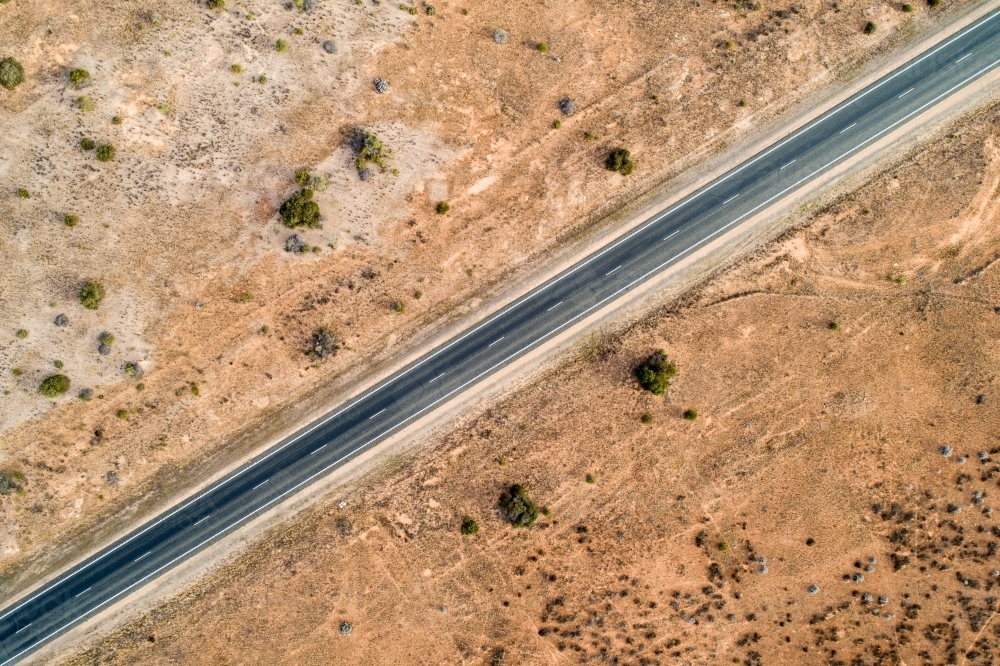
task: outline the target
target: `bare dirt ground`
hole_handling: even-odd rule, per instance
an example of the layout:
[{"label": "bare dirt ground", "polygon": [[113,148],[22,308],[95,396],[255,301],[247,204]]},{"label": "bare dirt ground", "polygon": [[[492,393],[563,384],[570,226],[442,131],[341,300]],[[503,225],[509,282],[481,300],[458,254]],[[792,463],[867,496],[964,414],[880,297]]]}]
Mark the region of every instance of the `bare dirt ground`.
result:
[{"label": "bare dirt ground", "polygon": [[[1000,357],[1000,106],[972,116],[814,215],[808,223],[639,325],[586,338],[576,358],[463,422],[424,451],[388,461],[382,471],[347,488],[345,508],[333,501],[282,527],[208,578],[65,664],[265,663],[614,663],[991,664],[1000,658],[998,607],[1000,521],[993,514],[1000,470],[1000,388],[996,371]],[[500,519],[496,499],[511,483],[523,483],[546,514],[530,529],[514,529]],[[663,398],[641,391],[631,370],[658,347],[677,364],[680,372]],[[477,536],[459,534],[464,515],[479,521]]]},{"label": "bare dirt ground", "polygon": [[[0,277],[0,448],[0,586],[8,595],[167,501],[173,492],[264,441],[319,405],[320,388],[355,378],[371,362],[391,357],[418,333],[478,306],[483,293],[572,239],[587,226],[806,95],[961,9],[961,3],[906,13],[892,4],[814,2],[753,9],[713,3],[663,6],[640,2],[439,4],[414,6],[414,14],[390,3],[320,1],[308,12],[277,2],[234,1],[218,12],[196,2],[109,4],[95,0],[29,3],[16,0],[0,5],[0,51],[23,62],[27,83],[0,94],[0,253],[6,266]],[[288,253],[275,209],[294,190],[293,173],[301,166],[330,182],[316,197],[323,212],[323,228],[298,231],[312,252]],[[346,136],[353,127],[370,128],[392,151],[385,171],[361,181]],[[315,363],[304,354],[319,327],[331,328],[341,346],[335,357]],[[67,397],[47,401],[37,388],[58,362],[73,382]],[[629,146],[638,167],[627,179],[601,168],[609,148]],[[82,308],[76,294],[88,278],[101,282],[107,294],[97,311]],[[105,164],[79,145],[84,137],[116,146],[116,158]],[[85,68],[91,77],[76,88],[67,80],[73,68]],[[116,338],[102,355],[97,338],[106,331]],[[434,206],[446,198],[452,211],[436,216]],[[563,98],[574,100],[573,116],[559,110]],[[141,379],[126,375],[128,362],[143,370]],[[74,398],[82,388],[94,391],[89,403]],[[375,92],[374,78],[387,80],[387,93]],[[862,34],[869,19],[879,26],[874,35]],[[62,224],[67,213],[79,217],[75,227]]]}]

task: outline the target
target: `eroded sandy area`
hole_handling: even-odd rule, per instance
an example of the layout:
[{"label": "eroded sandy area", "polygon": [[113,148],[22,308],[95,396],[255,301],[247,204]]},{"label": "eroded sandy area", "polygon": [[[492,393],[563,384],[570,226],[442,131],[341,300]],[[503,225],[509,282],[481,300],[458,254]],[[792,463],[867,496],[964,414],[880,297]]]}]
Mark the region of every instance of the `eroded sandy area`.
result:
[{"label": "eroded sandy area", "polygon": [[[425,451],[387,461],[382,470],[280,529],[202,582],[67,663],[467,663],[474,664],[613,663],[990,664],[1000,656],[996,598],[1000,577],[1000,521],[995,510],[1000,464],[998,365],[1000,361],[1000,202],[1000,108],[970,117],[810,218],[805,225],[639,325],[583,339],[577,358],[464,421]],[[534,501],[548,509],[530,529],[512,529],[498,514],[497,499],[512,482],[526,484]],[[663,349],[680,370],[665,397],[640,390],[631,370],[655,349]],[[478,520],[478,535],[459,533],[464,515]]]}]

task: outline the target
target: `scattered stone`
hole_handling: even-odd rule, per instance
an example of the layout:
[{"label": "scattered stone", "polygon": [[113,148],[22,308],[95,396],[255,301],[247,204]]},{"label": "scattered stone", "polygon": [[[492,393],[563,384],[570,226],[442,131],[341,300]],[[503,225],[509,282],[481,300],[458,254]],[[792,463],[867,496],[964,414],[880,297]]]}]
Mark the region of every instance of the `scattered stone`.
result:
[{"label": "scattered stone", "polygon": [[302,237],[298,234],[293,234],[287,238],[284,244],[285,252],[302,253],[306,251],[307,245]]},{"label": "scattered stone", "polygon": [[[493,39],[496,43],[501,45],[506,43],[508,38],[508,33],[504,30],[499,28],[494,31],[493,35]],[[1000,312],[1000,308],[998,308],[998,312]]]},{"label": "scattered stone", "polygon": [[962,456],[960,456],[955,460],[959,464],[963,464],[967,461],[966,457]]},{"label": "scattered stone", "polygon": [[977,454],[979,459],[979,460],[983,462],[987,462],[989,460],[989,456],[987,452],[985,451],[981,451]]},{"label": "scattered stone", "polygon": [[303,0],[302,7],[303,11],[308,12],[312,12],[316,8],[317,4],[317,0]]},{"label": "scattered stone", "polygon": [[103,356],[107,356],[111,353],[112,349],[110,345],[103,343],[98,344],[98,353]]},{"label": "scattered stone", "polygon": [[990,576],[995,577],[1000,577],[1000,570],[994,569],[990,571]]},{"label": "scattered stone", "polygon": [[196,301],[194,306],[195,306],[196,309],[201,309],[205,306],[204,305],[201,301]]},{"label": "scattered stone", "polygon": [[873,595],[867,592],[862,594],[861,598],[863,603],[870,603],[873,599]]},{"label": "scattered stone", "polygon": [[69,322],[68,317],[64,314],[60,314],[55,317],[54,322],[53,322],[55,326],[62,327],[68,326]]},{"label": "scattered stone", "polygon": [[979,394],[976,399],[976,404],[980,405],[984,404],[986,400],[986,396],[983,394]]},{"label": "scattered stone", "polygon": [[814,584],[809,586],[808,591],[809,594],[817,594],[819,591],[819,587]]},{"label": "scattered stone", "polygon": [[116,487],[118,482],[118,476],[116,472],[112,471],[108,471],[105,476],[105,480],[108,486],[112,487]]},{"label": "scattered stone", "polygon": [[385,94],[388,90],[389,85],[387,80],[383,78],[379,77],[374,80],[374,85],[375,91],[379,94]]},{"label": "scattered stone", "polygon": [[960,513],[962,509],[961,508],[960,506],[953,504],[948,504],[945,510],[949,513]]},{"label": "scattered stone", "polygon": [[351,623],[347,621],[343,621],[339,626],[339,630],[342,635],[348,635],[352,632],[352,627]]},{"label": "scattered stone", "polygon": [[852,576],[853,583],[860,583],[864,582],[865,578],[863,574],[857,573]]},{"label": "scattered stone", "polygon": [[559,101],[559,107],[561,112],[566,116],[572,116],[576,111],[576,105],[574,100],[570,98],[564,98]]},{"label": "scattered stone", "polygon": [[888,604],[888,598],[885,596],[879,596],[878,599],[878,604],[880,605],[884,605]]},{"label": "scattered stone", "polygon": [[341,534],[345,536],[349,536],[352,532],[352,525],[350,521],[345,518],[340,518],[335,523],[336,527]]},{"label": "scattered stone", "polygon": [[868,563],[873,565],[877,563],[877,558],[873,556],[870,556],[868,559]]},{"label": "scattered stone", "polygon": [[876,570],[874,566],[869,564],[865,567],[865,571],[868,573],[872,573]]},{"label": "scattered stone", "polygon": [[761,564],[759,568],[759,572],[762,574],[766,574],[770,571],[769,570],[766,564]]},{"label": "scattered stone", "polygon": [[335,54],[337,49],[336,43],[332,40],[327,40],[323,42],[322,47],[325,52],[329,54]]},{"label": "scattered stone", "polygon": [[950,457],[953,453],[953,448],[947,445],[943,445],[945,446],[940,447],[939,451],[942,456],[946,457]]}]

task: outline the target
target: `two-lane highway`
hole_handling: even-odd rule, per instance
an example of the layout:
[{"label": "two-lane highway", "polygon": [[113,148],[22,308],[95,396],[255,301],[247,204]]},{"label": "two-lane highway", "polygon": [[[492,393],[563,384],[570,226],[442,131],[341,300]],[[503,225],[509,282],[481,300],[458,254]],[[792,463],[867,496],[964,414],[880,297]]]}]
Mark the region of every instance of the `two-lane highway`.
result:
[{"label": "two-lane highway", "polygon": [[1000,65],[1000,20],[996,11],[871,86],[530,293],[201,492],[0,613],[0,666],[8,666],[194,553],[225,536],[254,517],[364,450],[683,258],[778,199],[803,186],[914,117]]}]

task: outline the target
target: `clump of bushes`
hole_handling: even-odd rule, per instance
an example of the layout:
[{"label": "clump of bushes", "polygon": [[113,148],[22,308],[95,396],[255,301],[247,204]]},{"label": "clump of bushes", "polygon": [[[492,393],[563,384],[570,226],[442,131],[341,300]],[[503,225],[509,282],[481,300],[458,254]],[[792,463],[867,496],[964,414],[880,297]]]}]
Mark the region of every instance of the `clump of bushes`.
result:
[{"label": "clump of bushes", "polygon": [[144,372],[138,363],[130,361],[125,363],[124,368],[124,373],[129,380],[136,380],[141,378]]},{"label": "clump of bushes", "polygon": [[317,203],[312,200],[314,191],[308,188],[304,188],[290,197],[280,206],[279,211],[283,224],[289,228],[304,226],[310,228],[320,228],[320,209]]},{"label": "clump of bushes", "polygon": [[106,355],[110,354],[112,346],[115,340],[115,336],[109,332],[102,332],[98,337],[98,352],[102,355]]},{"label": "clump of bushes", "polygon": [[21,487],[17,482],[23,480],[23,475],[19,472],[11,472],[5,471],[0,473],[0,495],[9,495],[13,492],[19,491]]},{"label": "clump of bushes", "polygon": [[54,398],[67,392],[71,382],[68,376],[61,374],[56,374],[48,377],[43,380],[40,385],[39,390],[45,397]]},{"label": "clump of bushes", "polygon": [[339,348],[339,344],[337,338],[330,329],[323,327],[318,330],[313,336],[311,344],[307,354],[311,360],[321,360],[326,358],[335,354]]},{"label": "clump of bushes", "polygon": [[352,132],[349,143],[357,155],[355,165],[360,177],[365,181],[369,164],[375,164],[384,172],[387,168],[387,160],[391,152],[371,131],[358,128]]},{"label": "clump of bushes", "polygon": [[225,0],[207,0],[207,5],[210,9],[217,10],[221,10],[225,8]]},{"label": "clump of bushes", "polygon": [[472,517],[466,516],[462,519],[461,530],[461,534],[468,536],[473,536],[477,534],[479,530],[479,524]]},{"label": "clump of bushes", "polygon": [[69,80],[74,86],[78,87],[88,80],[90,77],[90,73],[84,69],[77,68],[71,70],[69,73]]},{"label": "clump of bushes", "polygon": [[448,213],[450,209],[450,204],[446,201],[440,201],[437,205],[435,210],[438,215],[444,215]]},{"label": "clump of bushes", "polygon": [[98,309],[99,305],[105,294],[104,288],[102,284],[93,280],[89,280],[83,286],[80,291],[79,296],[80,301],[83,306],[88,309],[94,310]]},{"label": "clump of bushes", "polygon": [[656,395],[663,395],[669,387],[669,380],[677,375],[677,369],[674,363],[669,360],[663,350],[657,350],[646,359],[635,371],[636,376],[642,388]]},{"label": "clump of bushes", "polygon": [[610,171],[615,171],[620,173],[624,176],[630,175],[634,170],[634,163],[630,156],[630,151],[625,148],[618,148],[611,151],[608,156],[605,163],[606,168]]},{"label": "clump of bushes", "polygon": [[115,148],[109,144],[104,144],[96,147],[96,157],[101,162],[108,162],[114,159],[115,155]]},{"label": "clump of bushes", "polygon": [[527,491],[525,487],[519,484],[514,484],[502,493],[498,502],[500,511],[503,517],[515,527],[529,528],[537,519],[540,510],[527,495]]},{"label": "clump of bushes", "polygon": [[13,90],[18,85],[24,82],[24,71],[22,66],[18,61],[11,57],[6,57],[0,60],[0,85],[9,90]]}]

